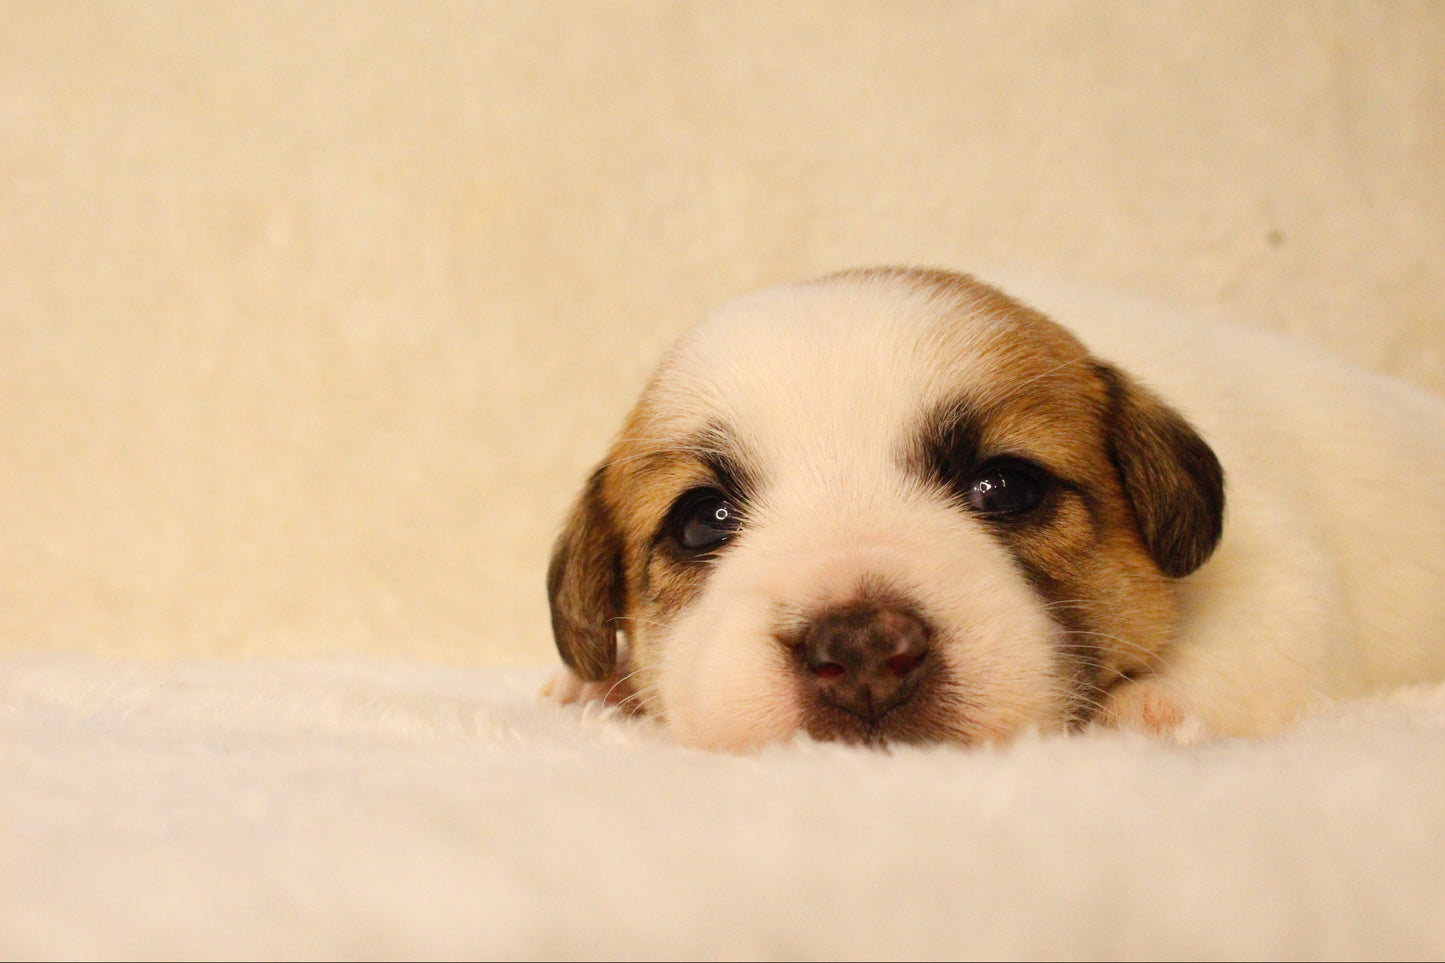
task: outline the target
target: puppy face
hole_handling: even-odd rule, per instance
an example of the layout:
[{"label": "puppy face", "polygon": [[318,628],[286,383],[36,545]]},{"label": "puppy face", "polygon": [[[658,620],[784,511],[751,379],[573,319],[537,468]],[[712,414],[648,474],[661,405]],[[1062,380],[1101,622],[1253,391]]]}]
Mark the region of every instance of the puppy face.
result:
[{"label": "puppy face", "polygon": [[[625,677],[638,706],[664,719],[688,744],[737,749],[805,732],[816,738],[862,742],[999,740],[1029,729],[1066,729],[1094,718],[1112,686],[1149,671],[1170,637],[1174,613],[1171,582],[1205,561],[1221,533],[1222,475],[1212,452],[1177,415],[1046,318],[964,275],[881,269],[844,274],[756,295],[721,310],[673,347],[584,490],[555,548],[549,579],[555,638],[564,661],[582,681]],[[628,643],[619,663],[618,632]]]}]

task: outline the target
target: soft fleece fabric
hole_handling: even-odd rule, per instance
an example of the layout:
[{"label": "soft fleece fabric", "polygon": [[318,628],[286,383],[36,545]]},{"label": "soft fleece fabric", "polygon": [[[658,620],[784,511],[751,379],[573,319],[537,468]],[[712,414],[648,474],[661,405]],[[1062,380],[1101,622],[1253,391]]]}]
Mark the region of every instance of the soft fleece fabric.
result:
[{"label": "soft fleece fabric", "polygon": [[0,955],[8,958],[815,959],[1440,959],[1445,937],[1445,687],[1417,689],[1341,707],[1270,740],[1171,746],[1116,732],[1026,739],[1001,749],[901,748],[889,753],[800,741],[737,757],[681,749],[658,727],[603,711],[537,704],[542,669],[469,670],[395,661],[148,662],[21,654],[0,663]]}]

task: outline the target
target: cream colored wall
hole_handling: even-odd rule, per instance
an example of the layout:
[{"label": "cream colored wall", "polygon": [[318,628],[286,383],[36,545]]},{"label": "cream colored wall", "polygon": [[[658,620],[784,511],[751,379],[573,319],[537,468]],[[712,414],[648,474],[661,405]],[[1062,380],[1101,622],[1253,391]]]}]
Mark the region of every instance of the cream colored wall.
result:
[{"label": "cream colored wall", "polygon": [[484,663],[551,659],[541,580],[556,521],[665,341],[707,305],[753,286],[866,262],[926,262],[964,268],[1013,261],[1107,282],[1291,332],[1445,392],[1445,4],[1385,2],[543,3],[36,3],[0,5],[0,645],[153,654],[367,652]]}]

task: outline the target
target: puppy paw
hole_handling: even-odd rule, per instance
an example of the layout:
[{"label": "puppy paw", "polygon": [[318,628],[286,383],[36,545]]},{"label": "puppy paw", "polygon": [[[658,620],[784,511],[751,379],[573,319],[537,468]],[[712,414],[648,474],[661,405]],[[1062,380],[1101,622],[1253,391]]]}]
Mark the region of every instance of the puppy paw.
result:
[{"label": "puppy paw", "polygon": [[1175,694],[1167,691],[1153,679],[1127,681],[1112,691],[1098,718],[1098,723],[1107,726],[1131,730],[1183,744],[1198,741],[1207,735],[1201,723],[1190,714],[1184,702]]},{"label": "puppy paw", "polygon": [[584,704],[594,702],[622,708],[633,711],[640,707],[627,670],[624,665],[600,681],[584,681],[568,668],[560,668],[544,683],[539,693],[540,699],[561,704]]}]

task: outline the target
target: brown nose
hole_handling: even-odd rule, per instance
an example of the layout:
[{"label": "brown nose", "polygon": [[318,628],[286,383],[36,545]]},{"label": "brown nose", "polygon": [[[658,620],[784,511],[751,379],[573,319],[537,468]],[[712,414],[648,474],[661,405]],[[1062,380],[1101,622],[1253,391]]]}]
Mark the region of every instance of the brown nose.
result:
[{"label": "brown nose", "polygon": [[802,630],[794,649],[803,667],[805,679],[815,688],[818,698],[869,723],[876,723],[887,711],[909,700],[917,687],[918,669],[928,651],[930,632],[925,623],[912,613],[891,605],[871,603],[825,610]]}]

